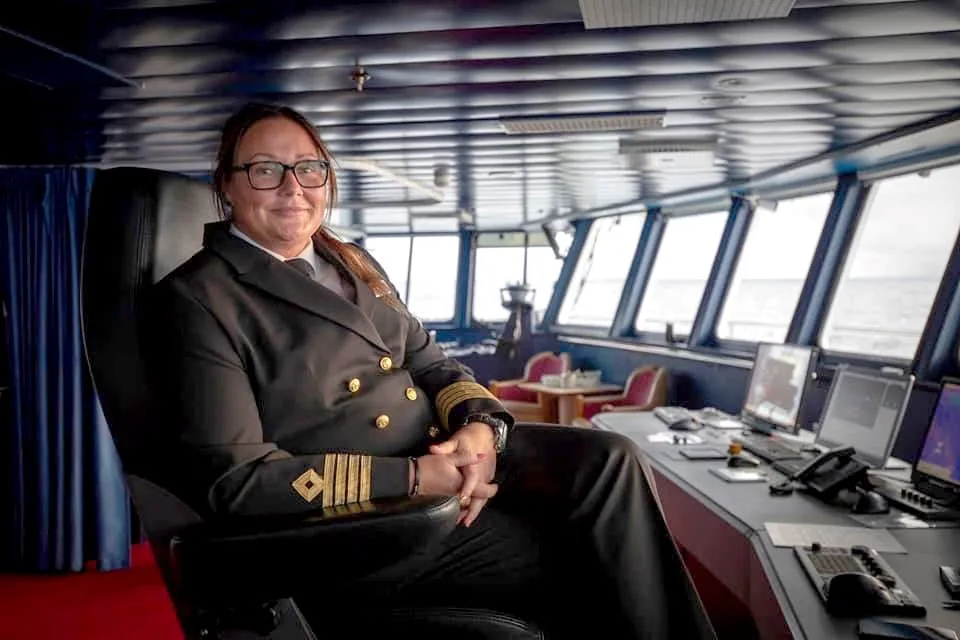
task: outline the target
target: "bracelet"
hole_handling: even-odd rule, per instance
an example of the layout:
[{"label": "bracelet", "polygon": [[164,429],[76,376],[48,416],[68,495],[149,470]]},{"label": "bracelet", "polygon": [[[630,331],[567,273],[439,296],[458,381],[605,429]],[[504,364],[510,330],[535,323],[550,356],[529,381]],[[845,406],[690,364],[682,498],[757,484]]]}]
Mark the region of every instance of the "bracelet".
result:
[{"label": "bracelet", "polygon": [[411,490],[409,494],[411,496],[418,496],[420,492],[420,473],[419,464],[417,458],[413,457],[409,457],[409,461],[413,464],[414,476],[413,485]]}]

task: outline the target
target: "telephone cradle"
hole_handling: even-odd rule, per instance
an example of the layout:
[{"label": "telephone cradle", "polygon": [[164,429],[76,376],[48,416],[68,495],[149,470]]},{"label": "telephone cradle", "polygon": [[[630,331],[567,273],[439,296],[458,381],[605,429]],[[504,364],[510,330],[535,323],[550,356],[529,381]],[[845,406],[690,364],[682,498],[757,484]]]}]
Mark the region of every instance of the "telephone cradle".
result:
[{"label": "telephone cradle", "polygon": [[867,479],[868,467],[854,459],[855,449],[847,445],[823,453],[811,460],[783,460],[773,463],[773,469],[786,476],[789,482],[802,483],[810,493],[825,499],[833,497],[842,489],[852,489]]}]

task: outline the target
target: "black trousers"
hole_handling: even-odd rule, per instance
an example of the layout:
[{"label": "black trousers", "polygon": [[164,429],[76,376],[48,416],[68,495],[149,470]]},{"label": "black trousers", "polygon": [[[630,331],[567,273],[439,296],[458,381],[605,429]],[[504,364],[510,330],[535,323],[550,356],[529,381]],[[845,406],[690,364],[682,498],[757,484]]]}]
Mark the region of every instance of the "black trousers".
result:
[{"label": "black trousers", "polygon": [[[347,589],[337,610],[353,620],[353,629],[362,628],[363,612],[380,603],[396,606],[432,605],[489,608],[531,620],[543,628],[550,639],[593,637],[696,640],[715,637],[646,480],[635,443],[618,434],[589,429],[518,424],[498,465],[499,492],[469,529],[460,525],[446,540],[355,588]],[[321,630],[331,628],[331,611],[320,612],[301,600],[305,615]]]}]

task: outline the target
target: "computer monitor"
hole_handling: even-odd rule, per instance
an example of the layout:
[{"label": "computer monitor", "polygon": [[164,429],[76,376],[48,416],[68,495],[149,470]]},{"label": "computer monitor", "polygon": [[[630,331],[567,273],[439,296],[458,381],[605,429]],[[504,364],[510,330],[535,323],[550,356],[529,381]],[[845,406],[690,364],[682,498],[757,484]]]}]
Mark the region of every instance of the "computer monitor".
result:
[{"label": "computer monitor", "polygon": [[795,433],[799,430],[799,412],[815,358],[816,349],[812,347],[784,344],[759,343],[743,409],[743,416],[751,428],[760,431],[780,430]]},{"label": "computer monitor", "polygon": [[942,385],[920,454],[913,471],[913,482],[920,491],[945,502],[955,501],[960,495],[960,380],[946,380]]},{"label": "computer monitor", "polygon": [[831,449],[841,446],[853,446],[856,451],[855,458],[862,463],[876,469],[884,468],[894,445],[914,382],[914,376],[842,365],[837,368],[821,418],[816,443]]}]

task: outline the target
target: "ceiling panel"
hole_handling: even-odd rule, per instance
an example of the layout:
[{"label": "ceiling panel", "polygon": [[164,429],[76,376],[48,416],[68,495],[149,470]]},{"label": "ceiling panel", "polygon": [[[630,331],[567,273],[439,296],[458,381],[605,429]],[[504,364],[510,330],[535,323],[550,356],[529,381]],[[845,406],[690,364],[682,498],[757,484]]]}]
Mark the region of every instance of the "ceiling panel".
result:
[{"label": "ceiling panel", "polygon": [[[713,194],[820,155],[832,158],[793,169],[793,178],[814,179],[822,171],[881,162],[883,153],[860,152],[840,161],[839,149],[960,109],[960,4],[954,0],[798,0],[786,18],[588,30],[578,0],[471,0],[452,4],[447,0],[306,3],[284,0],[267,3],[211,0],[52,0],[0,11],[0,24],[16,31],[0,38],[0,90],[22,98],[11,103],[19,125],[0,150],[1,163],[79,163],[97,166],[140,165],[203,175],[209,171],[222,122],[248,99],[278,101],[302,110],[317,126],[336,157],[368,160],[431,189],[437,164],[450,167],[451,181],[435,204],[423,192],[349,164],[341,169],[341,216],[376,229],[438,231],[470,223],[482,228],[505,228],[559,214],[589,215],[633,201],[648,206],[703,189]],[[664,113],[663,128],[507,135],[499,123],[504,119]],[[620,153],[624,140],[674,145],[712,140],[709,152]],[[960,145],[960,133],[952,128],[924,143],[924,153]],[[360,92],[350,75],[361,66],[369,76]],[[706,3],[690,0],[686,9],[708,9]],[[673,4],[675,15],[668,22],[688,22]]]}]

